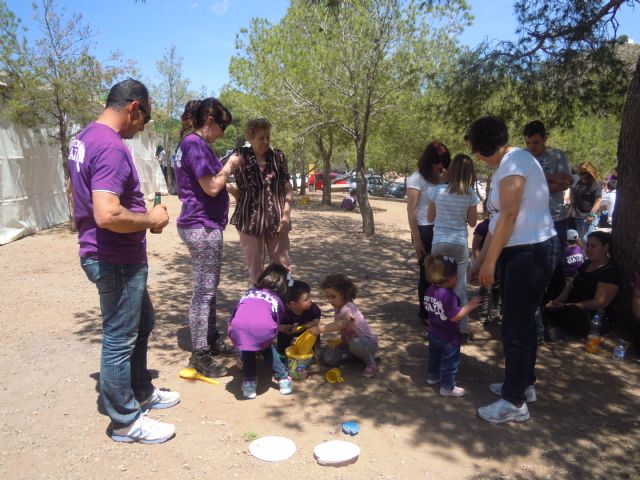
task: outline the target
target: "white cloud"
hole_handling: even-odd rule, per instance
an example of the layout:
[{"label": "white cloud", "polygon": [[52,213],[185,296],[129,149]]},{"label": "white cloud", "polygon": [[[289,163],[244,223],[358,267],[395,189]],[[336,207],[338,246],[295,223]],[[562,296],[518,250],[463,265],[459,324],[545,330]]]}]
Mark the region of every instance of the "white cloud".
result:
[{"label": "white cloud", "polygon": [[223,0],[213,4],[210,8],[211,11],[217,16],[219,16],[225,14],[228,10],[230,8],[231,4],[230,0]]},{"label": "white cloud", "polygon": [[198,3],[195,3],[191,4],[189,8],[190,10],[193,9],[197,8],[199,5]]}]

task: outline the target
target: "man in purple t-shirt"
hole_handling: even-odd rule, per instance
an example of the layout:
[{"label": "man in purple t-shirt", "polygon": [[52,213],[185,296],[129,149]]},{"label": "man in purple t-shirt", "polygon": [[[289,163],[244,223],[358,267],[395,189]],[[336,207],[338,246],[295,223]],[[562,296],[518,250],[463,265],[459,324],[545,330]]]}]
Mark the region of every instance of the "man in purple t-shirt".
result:
[{"label": "man in purple t-shirt", "polygon": [[153,386],[147,366],[147,351],[148,339],[155,322],[153,307],[146,287],[148,271],[146,251],[146,229],[166,227],[169,219],[165,205],[158,205],[147,212],[136,169],[130,151],[121,139],[133,138],[151,118],[151,104],[147,88],[137,80],[129,79],[114,85],[109,92],[105,109],[97,120],[91,123],[71,141],[68,163],[73,194],[75,220],[78,230],[81,264],[87,276],[98,287],[103,323],[103,338],[100,371],[100,399],[112,422],[112,440],[121,442],[162,443],[175,435],[174,425],[152,420],[141,412],[153,408],[168,408],[180,402],[180,396],[177,392],[161,391]]}]

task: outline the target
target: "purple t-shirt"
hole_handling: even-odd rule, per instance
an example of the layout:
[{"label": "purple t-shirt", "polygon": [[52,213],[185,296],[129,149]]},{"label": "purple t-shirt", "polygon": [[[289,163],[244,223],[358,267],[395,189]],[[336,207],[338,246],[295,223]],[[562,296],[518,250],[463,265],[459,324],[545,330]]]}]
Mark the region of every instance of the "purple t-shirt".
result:
[{"label": "purple t-shirt", "polygon": [[584,262],[584,257],[582,248],[578,244],[567,246],[565,250],[565,261],[564,266],[565,276],[570,277],[574,277],[576,274],[579,268]]},{"label": "purple t-shirt", "polygon": [[269,347],[277,334],[278,324],[285,314],[284,304],[277,294],[265,289],[249,289],[240,300],[229,323],[228,334],[235,346],[242,351],[261,351]]},{"label": "purple t-shirt", "polygon": [[205,176],[218,174],[223,166],[204,139],[195,134],[189,134],[181,142],[176,154],[175,164],[176,180],[179,198],[182,202],[182,208],[181,213],[177,220],[177,226],[181,228],[199,228],[204,227],[224,230],[228,220],[229,195],[225,186],[215,197],[206,194],[200,185],[198,179]]},{"label": "purple t-shirt", "polygon": [[461,335],[459,326],[459,322],[455,323],[447,320],[456,316],[461,309],[460,303],[459,299],[452,289],[445,288],[432,284],[426,289],[424,297],[424,306],[428,314],[429,329],[429,333],[436,337],[455,345],[461,345]]},{"label": "purple t-shirt", "polygon": [[71,141],[68,164],[73,192],[74,213],[80,247],[79,252],[81,257],[95,256],[99,259],[114,263],[127,264],[138,264],[146,262],[146,230],[132,233],[118,233],[98,227],[94,219],[92,193],[98,191],[110,192],[118,196],[121,205],[132,212],[143,213],[147,211],[138,176],[130,151],[116,132],[107,125],[92,122]]}]

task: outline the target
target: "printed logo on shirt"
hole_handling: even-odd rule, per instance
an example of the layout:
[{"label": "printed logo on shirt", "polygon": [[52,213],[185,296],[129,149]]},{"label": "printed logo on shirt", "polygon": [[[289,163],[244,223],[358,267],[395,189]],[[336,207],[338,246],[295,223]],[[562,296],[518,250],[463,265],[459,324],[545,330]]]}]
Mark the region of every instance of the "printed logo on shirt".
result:
[{"label": "printed logo on shirt", "polygon": [[175,165],[179,168],[183,167],[182,166],[181,160],[182,158],[182,152],[181,148],[178,148],[178,149],[175,156]]},{"label": "printed logo on shirt", "polygon": [[578,264],[582,264],[584,260],[583,255],[584,254],[579,253],[577,254],[570,255],[566,257],[566,263],[569,265]]},{"label": "printed logo on shirt", "polygon": [[75,139],[71,142],[68,160],[76,163],[76,168],[77,172],[80,172],[80,166],[84,161],[85,152],[85,148],[84,143],[80,140]]},{"label": "printed logo on shirt", "polygon": [[425,296],[424,299],[424,306],[427,312],[430,312],[434,314],[439,316],[442,321],[447,321],[447,318],[444,313],[443,306],[441,301],[433,297]]},{"label": "printed logo on shirt", "polygon": [[244,299],[255,298],[263,300],[271,304],[271,308],[273,313],[278,313],[279,304],[275,296],[269,293],[264,291],[254,290],[250,290],[244,295]]}]

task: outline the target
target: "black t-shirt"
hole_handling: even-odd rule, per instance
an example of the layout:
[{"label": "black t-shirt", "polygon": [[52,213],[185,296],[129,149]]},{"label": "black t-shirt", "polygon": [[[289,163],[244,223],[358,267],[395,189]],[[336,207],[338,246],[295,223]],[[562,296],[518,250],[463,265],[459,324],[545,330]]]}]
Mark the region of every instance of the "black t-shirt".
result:
[{"label": "black t-shirt", "polygon": [[586,260],[581,266],[573,280],[573,287],[567,301],[573,303],[594,299],[596,292],[598,283],[602,282],[615,285],[620,287],[621,279],[617,267],[611,262],[591,272],[585,271],[592,261]]},{"label": "black t-shirt", "polygon": [[281,324],[294,324],[296,323],[300,325],[306,324],[314,320],[317,320],[321,318],[321,312],[318,306],[313,302],[309,310],[303,311],[301,315],[297,315],[291,310],[287,306],[286,310],[286,314],[285,318],[280,321]]},{"label": "black t-shirt", "polygon": [[574,206],[577,211],[575,217],[580,218],[584,218],[591,210],[597,198],[602,198],[602,187],[599,181],[594,181],[589,185],[582,184],[578,181],[573,184],[571,188],[574,196]]}]

